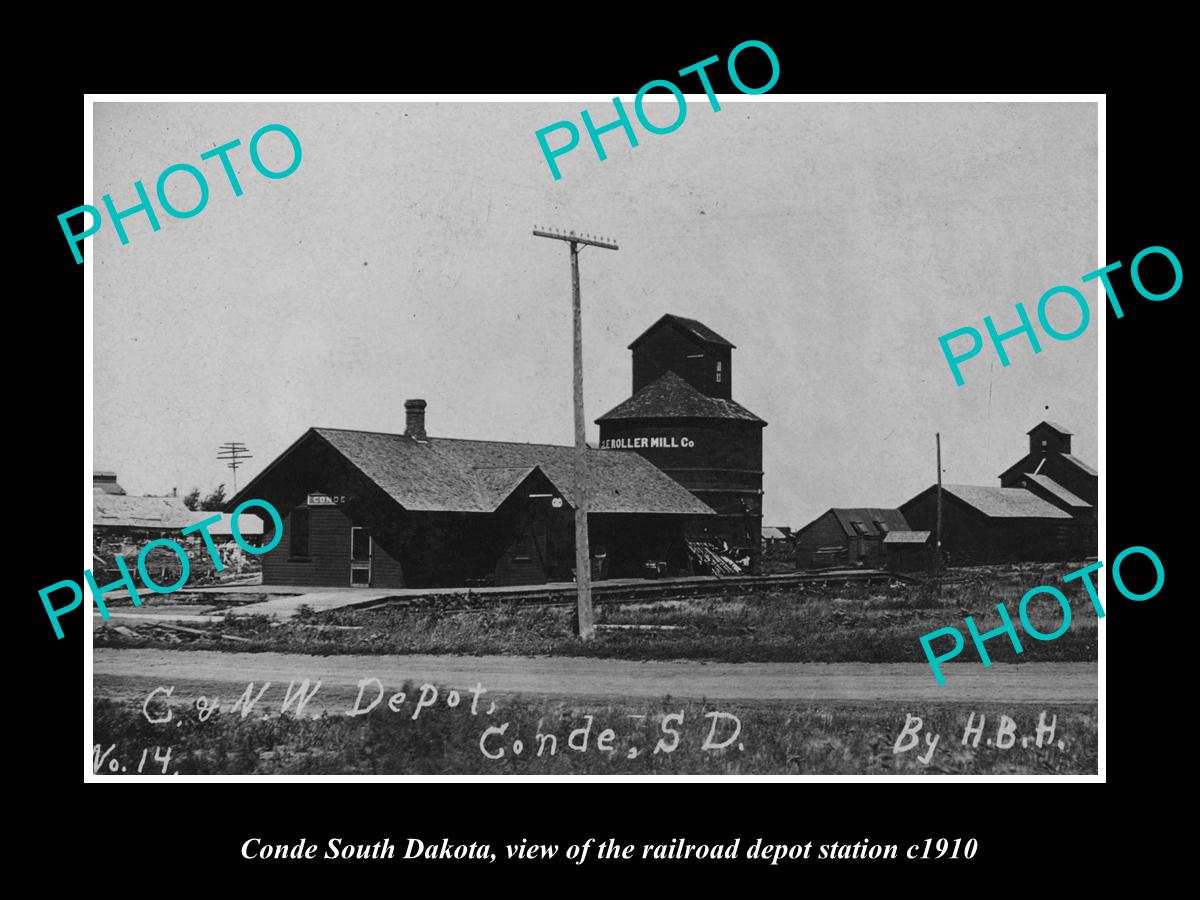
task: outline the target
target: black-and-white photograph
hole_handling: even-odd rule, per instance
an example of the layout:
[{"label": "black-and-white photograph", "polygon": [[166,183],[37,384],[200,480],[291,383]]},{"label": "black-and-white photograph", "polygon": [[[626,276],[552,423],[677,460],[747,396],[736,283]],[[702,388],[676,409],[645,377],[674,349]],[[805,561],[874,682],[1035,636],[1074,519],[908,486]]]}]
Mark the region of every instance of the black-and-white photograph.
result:
[{"label": "black-and-white photograph", "polygon": [[92,776],[1097,776],[1098,692],[1100,552],[1099,322],[1108,306],[1097,258],[1099,137],[1096,102],[1051,99],[858,102],[751,93],[709,96],[681,80],[682,97],[664,90],[616,99],[327,99],[239,102],[100,99],[92,107],[92,210],[63,228],[92,273],[92,581],[82,587],[90,627]]}]

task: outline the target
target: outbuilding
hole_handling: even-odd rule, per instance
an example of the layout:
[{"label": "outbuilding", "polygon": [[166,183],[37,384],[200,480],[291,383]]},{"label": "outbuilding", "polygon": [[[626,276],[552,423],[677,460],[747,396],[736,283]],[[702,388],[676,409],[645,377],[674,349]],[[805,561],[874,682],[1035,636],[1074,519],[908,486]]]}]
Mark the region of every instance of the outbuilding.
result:
[{"label": "outbuilding", "polygon": [[[254,570],[258,564],[254,557],[247,557],[233,538],[231,514],[189,509],[177,496],[140,496],[98,490],[93,492],[93,566],[97,576],[116,577],[115,557],[122,556],[131,567],[143,548],[154,539],[167,538],[182,546],[187,553],[193,582],[216,576],[209,552],[199,531],[183,535],[184,528],[219,515],[218,521],[206,527],[230,576]],[[179,577],[182,562],[172,551],[157,549],[147,556],[149,569],[157,582],[169,584]],[[257,516],[244,513],[237,520],[244,542],[254,545],[262,544],[264,524]]]},{"label": "outbuilding", "polygon": [[926,571],[935,567],[935,558],[932,531],[891,531],[883,538],[883,546],[886,568],[892,572],[907,572]]},{"label": "outbuilding", "polygon": [[[1071,513],[1023,488],[1013,488],[947,484],[942,486],[942,551],[944,563],[951,565],[986,564],[1016,561],[1048,561],[1081,559],[1094,553],[1094,529],[1088,519],[1074,518]],[[914,529],[935,531],[937,522],[937,488],[934,484],[899,508]]]},{"label": "outbuilding", "polygon": [[831,508],[795,533],[796,568],[803,569],[863,565],[869,567],[882,567],[885,561],[883,541],[891,531],[910,531],[909,524],[899,510],[879,508]]}]

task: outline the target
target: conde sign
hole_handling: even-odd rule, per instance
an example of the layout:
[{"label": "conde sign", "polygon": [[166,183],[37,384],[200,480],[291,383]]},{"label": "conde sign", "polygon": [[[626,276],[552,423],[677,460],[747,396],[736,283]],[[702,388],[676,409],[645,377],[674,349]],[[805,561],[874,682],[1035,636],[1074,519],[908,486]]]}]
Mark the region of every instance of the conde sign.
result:
[{"label": "conde sign", "polygon": [[[1085,332],[1091,320],[1091,313],[1086,299],[1080,291],[1069,285],[1058,285],[1044,292],[1037,304],[1037,318],[1042,328],[1051,339],[1062,342],[1074,340]],[[1176,255],[1166,247],[1150,246],[1138,253],[1131,262],[1129,273],[1134,287],[1141,296],[1150,301],[1163,301],[1175,295],[1182,286],[1182,267]],[[957,386],[963,386],[964,381],[960,364],[978,355],[984,346],[980,330],[967,325],[942,335],[937,339]],[[1042,348],[1028,312],[1019,301],[1015,306],[1019,325],[1007,331],[999,332],[991,316],[984,316],[983,324],[1003,368],[1011,364],[1003,343],[1021,335],[1028,339],[1034,353],[1040,353]],[[1143,282],[1139,266],[1150,255],[1165,257],[1173,270],[1174,278],[1171,288],[1162,292],[1150,291]],[[1049,322],[1046,311],[1050,299],[1062,295],[1069,296],[1080,309],[1080,323],[1072,331],[1058,331]],[[1100,280],[1117,319],[1124,318],[1124,312],[1110,278],[1110,273],[1123,267],[1119,260],[1080,277],[1080,282],[1085,283],[1096,279]],[[970,337],[970,346],[952,353],[950,342],[961,337]]]},{"label": "conde sign", "polygon": [[[138,554],[136,566],[145,587],[157,594],[170,594],[184,586],[190,574],[190,565],[187,551],[178,543],[168,538],[158,538],[147,543]],[[250,499],[240,504],[232,513],[230,524],[232,535],[242,550],[253,555],[263,555],[278,545],[282,536],[282,520],[276,509],[266,500]],[[79,607],[82,601],[82,587],[72,580],[64,580],[37,591],[58,639],[65,635],[57,619]],[[121,578],[103,587],[98,586],[91,569],[84,571],[84,578],[104,619],[111,617],[103,600],[104,594],[123,587],[127,588],[134,606],[142,606],[138,591],[124,558],[119,555],[115,557],[116,568],[121,572]],[[251,507],[264,508],[270,516],[274,526],[274,538],[262,547],[255,547],[244,540],[238,526],[240,513]],[[181,562],[180,578],[173,584],[163,587],[152,581],[145,562],[150,552],[160,546],[176,554]],[[199,532],[217,572],[222,571],[225,567],[208,528],[220,521],[221,516],[217,514],[181,529],[184,536]],[[74,599],[64,607],[54,608],[49,595],[63,589],[71,589]]]},{"label": "conde sign", "polygon": [[[636,118],[647,132],[657,135],[670,134],[682,126],[687,114],[687,102],[679,87],[669,80],[657,79],[646,82],[638,91],[633,104]],[[762,41],[748,40],[737,45],[731,52],[727,61],[727,71],[734,86],[744,94],[755,95],[767,92],[777,83],[780,73],[779,60],[772,48]],[[579,145],[580,131],[572,121],[563,120],[536,131],[535,136],[554,179],[559,180],[562,176],[556,159],[575,149]],[[605,133],[619,129],[623,130],[631,147],[638,147],[638,137],[620,98],[613,96],[612,101],[616,111],[616,119],[597,128],[588,111],[582,109],[580,116],[599,160],[606,161],[607,155],[600,138]],[[740,53],[750,48],[756,48],[766,55],[772,70],[771,78],[762,86],[754,88],[747,86],[738,74],[736,61]],[[676,119],[669,125],[663,126],[656,125],[649,120],[644,109],[644,99],[647,92],[656,88],[668,90],[674,97],[677,107]],[[706,93],[713,112],[721,109],[705,68],[719,61],[719,56],[714,55],[699,62],[679,70],[678,75],[696,74]],[[568,136],[566,142],[552,150],[546,136],[557,130],[565,130]]]},{"label": "conde sign", "polygon": [[[155,190],[160,206],[171,218],[186,219],[198,215],[207,205],[210,193],[208,183],[202,171],[193,164],[180,162],[169,166],[158,175]],[[264,177],[275,180],[286,178],[297,170],[301,162],[302,152],[298,136],[283,124],[268,124],[258,129],[250,139],[249,154],[252,165]],[[97,207],[85,204],[57,216],[58,221],[78,265],[84,260],[77,245],[85,239],[99,232],[103,224],[103,216]],[[102,200],[122,246],[130,242],[122,221],[138,213],[145,213],[153,231],[157,232],[162,227],[141,179],[134,181],[133,188],[140,202],[119,212],[110,194],[103,195]],[[264,164],[258,147],[264,136],[273,132],[281,133],[290,144],[293,157],[292,162],[282,170],[271,170]],[[191,177],[199,187],[199,199],[192,209],[180,209],[169,200],[167,194],[167,180],[177,173]],[[217,158],[230,184],[234,197],[241,197],[244,191],[229,153],[242,144],[238,138],[200,154],[201,162]],[[81,212],[92,216],[92,224],[76,235],[66,221]]]}]

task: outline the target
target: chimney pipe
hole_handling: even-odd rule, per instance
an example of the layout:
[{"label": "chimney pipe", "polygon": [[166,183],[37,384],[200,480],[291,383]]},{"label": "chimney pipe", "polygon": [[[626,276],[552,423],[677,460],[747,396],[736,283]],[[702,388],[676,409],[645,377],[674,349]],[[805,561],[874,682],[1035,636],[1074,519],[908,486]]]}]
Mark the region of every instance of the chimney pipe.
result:
[{"label": "chimney pipe", "polygon": [[418,441],[424,441],[427,437],[425,429],[425,415],[426,401],[422,399],[410,399],[405,401],[406,419],[406,428],[404,434]]}]

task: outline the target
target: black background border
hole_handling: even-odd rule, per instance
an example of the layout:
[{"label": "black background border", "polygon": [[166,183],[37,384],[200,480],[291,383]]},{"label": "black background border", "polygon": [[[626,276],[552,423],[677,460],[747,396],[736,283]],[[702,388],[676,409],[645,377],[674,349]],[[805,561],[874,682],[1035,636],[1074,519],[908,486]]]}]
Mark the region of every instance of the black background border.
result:
[{"label": "black background border", "polygon": [[[1136,296],[1128,279],[1129,260],[1146,245],[1169,246],[1187,269],[1183,228],[1183,142],[1173,136],[1182,101],[1160,88],[1107,93],[1107,260],[1125,263],[1114,279],[1127,315],[1119,321],[1108,311],[1107,545],[1104,560],[1137,543],[1157,550],[1167,571],[1167,587],[1149,602],[1134,603],[1109,590],[1107,626],[1107,785],[941,783],[689,783],[614,782],[259,785],[247,784],[178,785],[178,792],[118,796],[81,780],[82,615],[66,616],[67,640],[55,641],[35,590],[61,579],[79,579],[79,403],[83,349],[67,327],[80,303],[83,267],[75,265],[54,217],[82,202],[79,185],[83,95],[64,87],[29,100],[28,115],[40,130],[19,226],[34,230],[28,246],[40,264],[17,297],[19,329],[9,352],[25,359],[11,388],[20,408],[22,464],[11,464],[31,558],[18,567],[16,640],[41,700],[21,706],[21,717],[34,723],[18,766],[36,773],[37,803],[16,848],[26,858],[62,858],[66,845],[113,857],[135,853],[132,871],[145,878],[198,865],[207,874],[303,875],[330,869],[340,877],[364,865],[397,875],[396,863],[248,864],[237,853],[243,839],[256,835],[274,842],[340,836],[350,842],[414,836],[498,845],[522,838],[560,843],[612,837],[623,843],[666,842],[678,837],[708,843],[757,836],[780,843],[870,840],[906,844],[937,836],[978,838],[981,849],[972,863],[936,864],[996,872],[1020,859],[1020,884],[1028,888],[1067,859],[1092,860],[1121,821],[1108,813],[1162,794],[1159,781],[1186,778],[1184,749],[1154,748],[1155,741],[1171,741],[1178,709],[1164,662],[1172,653],[1165,638],[1178,630],[1172,618],[1172,590],[1184,576],[1184,534],[1173,511],[1184,488],[1154,470],[1174,471],[1190,449],[1173,441],[1192,402],[1186,380],[1186,286],[1171,300],[1153,304]],[[919,91],[1099,90],[1116,79],[1101,73],[1058,80],[1075,84],[1013,83],[1011,68],[984,78],[896,78],[813,69],[810,38],[752,28],[734,36],[643,37],[614,51],[608,39],[530,48],[456,46],[456,66],[435,67],[412,51],[379,64],[380,72],[348,72],[336,86],[304,70],[286,89],[591,93],[630,96],[644,83],[754,37],[772,45],[781,61],[781,78],[771,93],[898,90]],[[900,878],[891,865],[841,863],[802,874],[807,884],[815,873]],[[259,85],[205,76],[179,80],[174,90],[257,90]],[[979,284],[980,313],[1006,308],[1003,284]],[[481,871],[494,878],[503,867],[437,865],[436,871]],[[590,866],[560,885],[567,890],[597,874]],[[669,877],[685,864],[670,862],[655,869]],[[746,83],[761,83],[747,54]],[[794,863],[756,871],[798,873]],[[717,92],[732,90],[713,66]]]}]

